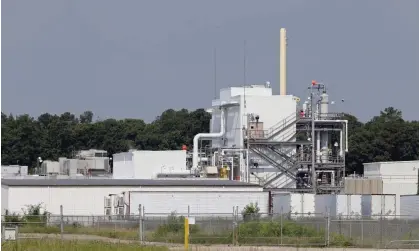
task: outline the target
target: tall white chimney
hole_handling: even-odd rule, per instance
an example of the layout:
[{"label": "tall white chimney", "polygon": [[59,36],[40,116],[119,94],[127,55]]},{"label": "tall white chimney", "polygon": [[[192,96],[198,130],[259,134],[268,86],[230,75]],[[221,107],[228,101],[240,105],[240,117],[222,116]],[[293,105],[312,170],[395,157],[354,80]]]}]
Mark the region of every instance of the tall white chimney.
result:
[{"label": "tall white chimney", "polygon": [[285,28],[281,28],[280,31],[280,95],[286,95],[286,49],[287,45],[286,30]]}]

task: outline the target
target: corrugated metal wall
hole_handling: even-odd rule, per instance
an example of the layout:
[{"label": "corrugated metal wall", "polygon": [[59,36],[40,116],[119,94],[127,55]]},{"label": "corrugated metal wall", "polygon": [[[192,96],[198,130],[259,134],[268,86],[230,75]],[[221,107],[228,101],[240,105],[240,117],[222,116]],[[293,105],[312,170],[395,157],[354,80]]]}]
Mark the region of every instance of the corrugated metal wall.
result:
[{"label": "corrugated metal wall", "polygon": [[383,181],[380,179],[370,179],[358,178],[360,179],[352,178],[346,178],[345,181],[344,193],[347,194],[367,194],[365,195],[372,194],[382,194],[383,192]]},{"label": "corrugated metal wall", "polygon": [[136,192],[134,191],[129,194],[130,199],[129,204],[130,208],[130,212],[137,212],[140,204],[143,206],[147,215],[166,216],[172,212],[175,212],[179,215],[190,215],[194,216],[217,215],[233,215],[233,207],[238,207],[239,213],[250,203],[257,203],[261,214],[267,215],[269,211],[268,202],[270,195],[266,192],[209,192],[203,191],[199,192],[187,191],[162,191]]},{"label": "corrugated metal wall", "polygon": [[419,195],[404,195],[400,196],[400,208],[401,216],[402,218],[411,219],[419,219]]},{"label": "corrugated metal wall", "polygon": [[[247,194],[251,194],[254,192],[260,192],[262,189],[258,187],[221,187],[217,186],[189,187],[169,187],[165,186],[157,187],[142,187],[138,186],[134,187],[118,186],[97,186],[75,187],[60,187],[56,186],[48,187],[18,187],[10,186],[8,194],[8,204],[6,204],[11,213],[22,213],[22,208],[26,208],[27,205],[35,205],[42,203],[43,207],[49,212],[54,215],[59,215],[60,211],[60,205],[63,205],[64,214],[69,215],[104,215],[104,197],[110,194],[120,194],[129,191],[139,191],[143,192],[154,191],[195,191],[205,193],[216,193],[222,191],[235,193],[237,197],[241,197],[246,198]],[[266,193],[266,206],[268,203],[268,193]],[[131,213],[138,214],[138,208]],[[2,194],[2,207],[4,198]],[[171,212],[165,212],[168,214]]]},{"label": "corrugated metal wall", "polygon": [[273,194],[273,213],[276,214],[284,213],[296,217],[297,215],[302,216],[324,216],[329,215],[332,217],[343,217],[356,218],[362,216],[376,218],[374,217],[382,216],[386,218],[396,218],[396,195],[324,195],[302,194]]}]

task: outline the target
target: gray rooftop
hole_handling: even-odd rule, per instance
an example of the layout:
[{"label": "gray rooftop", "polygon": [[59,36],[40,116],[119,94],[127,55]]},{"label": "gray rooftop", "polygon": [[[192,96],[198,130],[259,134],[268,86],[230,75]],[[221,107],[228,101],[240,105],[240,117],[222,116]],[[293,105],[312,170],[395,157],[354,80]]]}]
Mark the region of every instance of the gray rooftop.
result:
[{"label": "gray rooftop", "polygon": [[189,179],[168,180],[164,179],[160,180],[156,179],[153,180],[149,179],[2,179],[1,184],[9,186],[218,186],[241,187],[259,187],[259,185],[237,181],[227,180],[192,179],[188,180]]}]

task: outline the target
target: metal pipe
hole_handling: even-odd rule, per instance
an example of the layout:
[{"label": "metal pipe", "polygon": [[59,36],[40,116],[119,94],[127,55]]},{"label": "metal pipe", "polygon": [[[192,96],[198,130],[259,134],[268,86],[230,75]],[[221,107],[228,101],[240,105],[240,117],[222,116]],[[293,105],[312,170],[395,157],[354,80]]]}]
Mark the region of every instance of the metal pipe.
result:
[{"label": "metal pipe", "polygon": [[311,123],[312,130],[311,134],[312,140],[312,155],[311,159],[312,159],[311,163],[311,167],[312,183],[313,193],[316,194],[317,192],[317,184],[315,165],[315,127],[314,108],[313,110],[314,104],[314,99],[313,86],[311,86],[311,95],[310,99],[311,103]]},{"label": "metal pipe", "polygon": [[247,151],[247,149],[239,148],[226,148],[221,150],[222,155],[225,155],[225,152],[243,152]]},{"label": "metal pipe", "polygon": [[345,125],[345,152],[348,152],[348,120],[321,120],[321,122],[333,122],[344,123]]},{"label": "metal pipe", "polygon": [[320,136],[320,132],[318,131],[316,134],[316,159],[317,163],[320,163],[321,159],[321,150],[320,152],[321,147],[320,140],[321,140]]},{"label": "metal pipe", "polygon": [[221,108],[221,119],[220,117],[221,127],[220,132],[216,133],[200,133],[196,135],[195,136],[193,140],[193,160],[192,169],[194,170],[198,169],[198,149],[199,139],[210,139],[210,140],[223,137],[225,133],[225,108]]},{"label": "metal pipe", "polygon": [[231,180],[234,180],[234,158],[232,157],[230,158],[231,164]]},{"label": "metal pipe", "polygon": [[246,155],[246,182],[250,182],[250,177],[249,162],[249,151],[247,148]]},{"label": "metal pipe", "polygon": [[245,152],[247,153],[246,158],[246,165],[244,169],[244,171],[242,171],[242,167],[241,165],[242,161],[241,157],[239,162],[240,164],[240,171],[244,173],[243,178],[244,181],[248,181],[249,180],[248,176],[249,172],[249,164],[248,149],[238,148],[231,148],[229,149],[223,149],[221,150],[221,154],[224,156],[226,152]]},{"label": "metal pipe", "polygon": [[285,28],[281,28],[280,31],[280,95],[286,95],[286,48],[287,44],[286,39],[286,30]]}]

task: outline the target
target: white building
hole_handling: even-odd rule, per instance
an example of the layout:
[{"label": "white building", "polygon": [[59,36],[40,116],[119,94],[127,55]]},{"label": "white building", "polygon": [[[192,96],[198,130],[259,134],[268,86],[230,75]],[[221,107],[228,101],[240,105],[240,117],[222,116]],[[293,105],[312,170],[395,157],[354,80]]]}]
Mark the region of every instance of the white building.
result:
[{"label": "white building", "polygon": [[[112,207],[114,203],[109,203],[109,196],[125,197],[123,204],[127,206],[123,214],[138,214],[138,204],[142,204],[145,208],[146,212],[152,214],[161,213],[169,215],[173,210],[183,214],[188,211],[188,205],[192,213],[199,214],[222,213],[233,213],[233,206],[239,206],[241,211],[246,204],[258,202],[262,213],[268,213],[268,193],[263,191],[262,187],[252,184],[235,181],[223,180],[195,179],[161,180],[115,179],[45,179],[41,180],[35,179],[2,179],[2,214],[7,210],[11,213],[20,213],[29,205],[37,205],[41,203],[44,209],[54,215],[60,214],[60,205],[63,206],[64,215],[79,215],[83,216],[100,215],[105,215],[107,206]],[[112,209],[111,214],[116,214]]]},{"label": "white building", "polygon": [[409,161],[387,162],[364,163],[364,178],[378,178],[382,179],[383,183],[383,194],[396,194],[396,211],[399,216],[400,214],[400,195],[408,195],[417,194],[418,190],[419,160],[414,161]]},{"label": "white building", "polygon": [[113,155],[113,179],[154,179],[160,174],[170,174],[179,173],[188,174],[191,172],[186,167],[186,150],[171,150],[169,151],[134,151],[119,153]]},{"label": "white building", "polygon": [[[233,87],[221,89],[220,94],[220,98],[212,101],[212,107],[210,111],[212,115],[210,130],[211,133],[216,133],[221,131],[221,111],[218,107],[222,106],[225,114],[225,134],[224,138],[212,139],[212,148],[244,148],[244,141],[243,128],[247,127],[248,118],[250,121],[250,130],[267,131],[272,128],[278,127],[279,123],[283,123],[288,117],[290,121],[296,119],[297,99],[294,95],[273,95],[271,86],[267,84],[265,85],[255,85],[243,87]],[[259,157],[250,152],[250,158],[260,163],[260,170],[268,170],[265,172],[259,172],[252,175],[246,171],[247,164],[243,157],[244,151],[240,156],[240,161],[238,170],[234,177],[239,177],[244,182],[248,176],[251,182],[258,183],[260,179],[264,179],[278,171]],[[296,128],[295,125],[290,127],[274,137],[273,140],[280,141],[287,141],[295,135]],[[277,181],[278,184],[288,184],[288,187],[295,187],[295,182],[285,183],[286,175]],[[277,155],[270,155],[275,161],[280,162]]]},{"label": "white building", "polygon": [[28,174],[28,166],[21,166],[17,165],[3,166],[2,164],[1,169],[2,167],[1,173],[1,177],[8,177],[27,176]]}]

